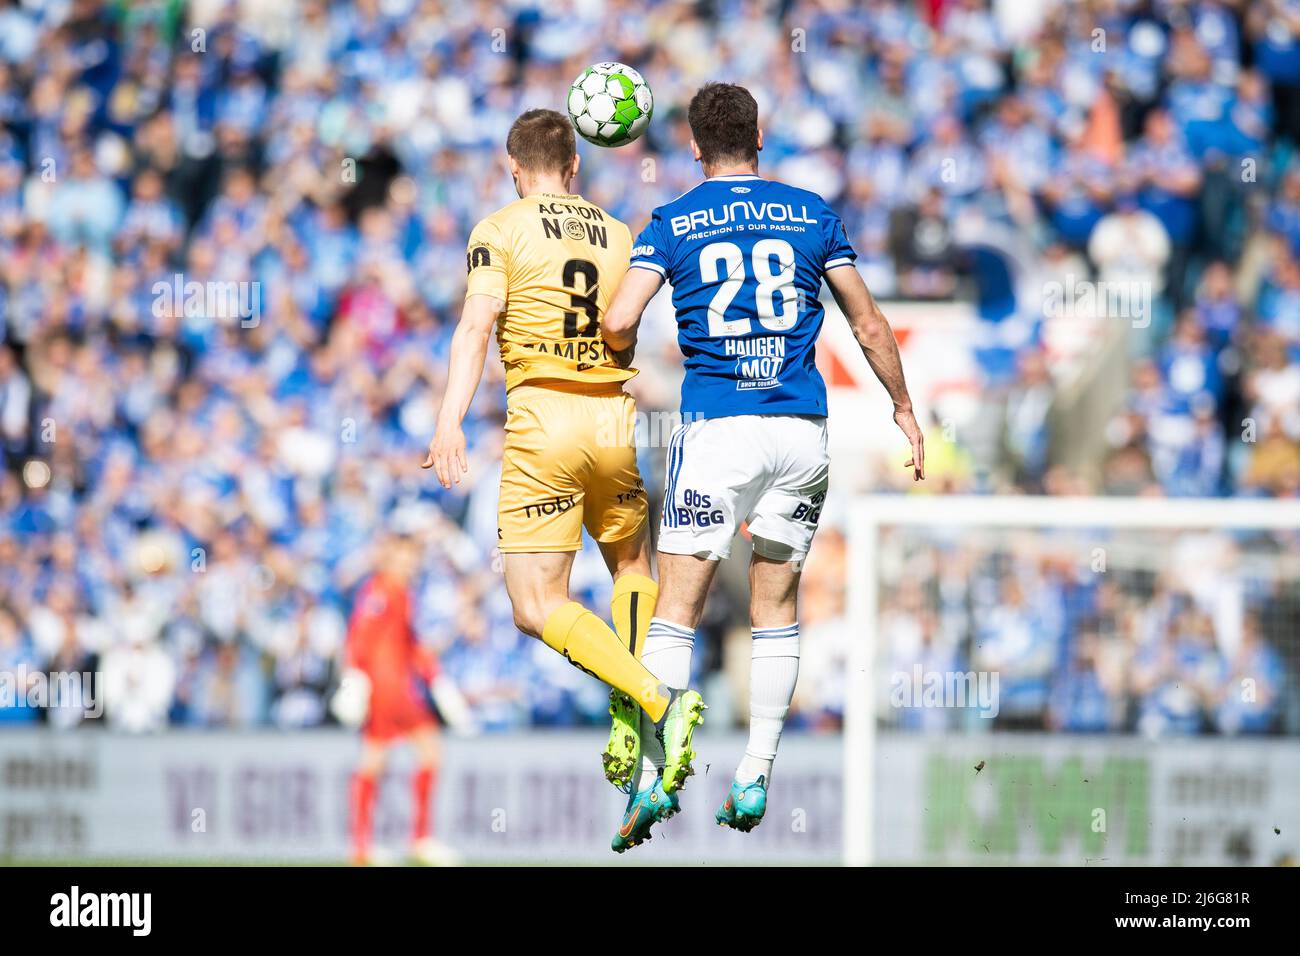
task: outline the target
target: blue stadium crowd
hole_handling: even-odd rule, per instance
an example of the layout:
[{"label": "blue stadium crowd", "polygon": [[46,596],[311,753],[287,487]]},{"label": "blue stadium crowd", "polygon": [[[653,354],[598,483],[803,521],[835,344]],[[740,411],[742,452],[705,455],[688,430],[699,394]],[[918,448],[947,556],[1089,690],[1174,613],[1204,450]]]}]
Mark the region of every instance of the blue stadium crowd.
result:
[{"label": "blue stadium crowd", "polygon": [[[1263,542],[1204,532],[1115,534],[1105,541],[1110,564],[1102,574],[1079,563],[1078,555],[1096,545],[1096,539],[977,532],[962,543],[932,535],[901,542],[900,574],[884,588],[880,642],[888,649],[881,669],[880,716],[889,725],[929,731],[1015,729],[1084,733],[1135,732],[1151,737],[1195,733],[1256,734],[1300,732],[1300,700],[1288,669],[1298,652],[1295,622],[1300,614],[1300,589],[1279,577]],[[991,706],[979,700],[973,684],[926,699],[913,686],[963,674],[998,675]]]},{"label": "blue stadium crowd", "polygon": [[[643,72],[656,93],[655,117],[642,141],[615,151],[584,146],[580,190],[637,230],[651,209],[697,182],[683,106],[702,81],[726,78],[754,90],[765,130],[762,172],[817,190],[839,210],[878,298],[972,303],[989,343],[975,354],[981,390],[1002,403],[1002,434],[981,468],[955,469],[945,490],[1297,497],[1300,482],[1300,0],[712,0],[708,2],[412,0],[0,0],[0,675],[94,672],[108,703],[102,724],[139,733],[169,726],[309,728],[326,722],[350,605],[385,530],[417,534],[429,543],[416,624],[489,729],[591,723],[605,718],[604,689],[513,628],[492,546],[505,393],[493,360],[467,423],[473,481],[446,493],[418,466],[432,431],[464,283],[465,237],[478,218],[515,198],[501,160],[506,129],[523,107],[563,105],[568,83],[590,62],[621,59]],[[1249,599],[1233,624],[1185,587],[1136,585],[1044,627],[1026,608],[1065,605],[1073,592],[1043,573],[1029,589],[1011,561],[995,561],[976,603],[984,657],[961,666],[1027,667],[1025,682],[1006,688],[1008,725],[1176,733],[1278,730],[1283,708],[1225,704],[1221,685],[1248,664],[1275,690],[1300,663],[1294,646],[1276,646]],[[1054,450],[1050,411],[1062,375],[1044,341],[1043,282],[1066,277],[1145,292],[1150,304],[1125,339],[1129,384],[1104,426],[1105,444],[1092,469],[1063,468]],[[832,519],[815,548],[799,721],[834,728],[843,712],[843,538]],[[724,690],[748,652],[736,592],[723,584],[701,632],[700,679]],[[890,597],[898,638],[885,648],[893,667],[909,668],[953,618],[919,585]],[[643,408],[672,409],[680,364],[668,329],[641,349],[636,393]],[[35,707],[0,696],[0,723],[83,724],[86,700],[66,686]],[[575,569],[575,594],[598,608],[609,600],[604,569],[589,552]],[[660,483],[660,449],[646,448],[642,467],[653,496]],[[1127,602],[1154,607],[1138,624],[1106,607]],[[1207,676],[1190,704],[1179,667]],[[1121,630],[1128,650],[1116,659],[1104,647]]]}]

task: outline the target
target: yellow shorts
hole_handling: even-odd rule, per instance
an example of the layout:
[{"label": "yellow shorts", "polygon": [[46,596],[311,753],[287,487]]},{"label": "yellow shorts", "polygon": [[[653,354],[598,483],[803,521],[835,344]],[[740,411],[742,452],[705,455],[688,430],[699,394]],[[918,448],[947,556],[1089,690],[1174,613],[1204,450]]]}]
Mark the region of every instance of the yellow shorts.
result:
[{"label": "yellow shorts", "polygon": [[648,512],[645,489],[637,467],[634,441],[635,403],[619,383],[590,384],[549,381],[545,385],[523,384],[510,390],[507,400],[507,418],[498,514],[498,544],[501,552],[514,553],[575,551],[581,549],[581,532],[584,525],[595,540],[606,544],[638,533],[645,525]]}]

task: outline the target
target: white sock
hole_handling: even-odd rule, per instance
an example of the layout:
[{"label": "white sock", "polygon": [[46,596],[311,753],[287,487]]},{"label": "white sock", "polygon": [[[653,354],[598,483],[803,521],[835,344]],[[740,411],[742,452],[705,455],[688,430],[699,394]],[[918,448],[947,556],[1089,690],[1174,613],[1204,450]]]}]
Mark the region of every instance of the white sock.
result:
[{"label": "white sock", "polygon": [[750,698],[750,731],[745,754],[738,767],[735,778],[739,783],[752,783],[763,775],[770,785],[772,767],[777,751],[784,723],[797,681],[799,661],[799,629],[796,623],[785,627],[753,629]]},{"label": "white sock", "polygon": [[[643,646],[641,658],[643,665],[656,677],[670,688],[685,688],[689,684],[695,632],[689,628],[654,617],[651,621]],[[641,713],[641,774],[637,790],[643,790],[652,785],[665,762],[663,747],[656,735],[654,725],[648,716]]]}]

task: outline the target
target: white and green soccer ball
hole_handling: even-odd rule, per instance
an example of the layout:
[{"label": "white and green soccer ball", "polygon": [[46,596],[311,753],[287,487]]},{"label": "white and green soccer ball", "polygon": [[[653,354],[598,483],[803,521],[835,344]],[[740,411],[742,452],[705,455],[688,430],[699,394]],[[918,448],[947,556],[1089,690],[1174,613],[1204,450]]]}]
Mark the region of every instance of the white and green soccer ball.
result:
[{"label": "white and green soccer ball", "polygon": [[653,111],[653,97],[649,86],[636,70],[624,64],[615,62],[601,62],[588,67],[571,85],[567,100],[568,113],[577,131],[586,141],[602,147],[618,147],[634,141],[643,133],[649,122]]}]

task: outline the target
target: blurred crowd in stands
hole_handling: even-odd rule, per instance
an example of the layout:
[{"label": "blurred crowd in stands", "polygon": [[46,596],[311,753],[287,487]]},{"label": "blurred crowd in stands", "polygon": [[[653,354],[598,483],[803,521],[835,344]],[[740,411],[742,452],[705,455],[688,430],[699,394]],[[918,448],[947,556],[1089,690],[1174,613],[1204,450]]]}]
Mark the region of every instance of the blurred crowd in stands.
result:
[{"label": "blurred crowd in stands", "polygon": [[[1154,737],[1168,734],[1300,732],[1300,696],[1287,668],[1300,658],[1300,567],[1279,558],[1278,542],[1266,534],[1149,531],[1129,528],[1098,536],[974,529],[959,541],[949,534],[894,531],[882,546],[891,570],[883,589],[880,642],[887,649],[878,694],[880,716],[888,725],[929,730],[1014,728],[1089,733],[1128,731]],[[998,681],[990,703],[980,700],[970,674]]]},{"label": "blurred crowd in stands", "polygon": [[[980,340],[971,357],[999,433],[975,468],[955,471],[942,490],[1297,497],[1300,476],[1300,0],[714,0],[710,2],[410,0],[0,0],[0,675],[96,672],[113,728],[314,726],[325,722],[351,601],[385,530],[420,535],[429,547],[416,598],[418,627],[490,729],[603,721],[604,689],[513,628],[492,545],[505,393],[494,359],[467,423],[473,481],[445,493],[418,466],[432,430],[463,289],[465,240],[475,220],[515,198],[501,159],[506,128],[523,107],[562,105],[568,84],[590,61],[624,60],[648,77],[657,105],[646,137],[623,150],[582,149],[580,191],[638,229],[653,208],[697,182],[682,107],[704,80],[746,83],[758,97],[765,136],[761,172],[819,191],[840,211],[878,298],[969,303]],[[919,583],[890,597],[899,636],[886,655],[954,655],[964,669],[1032,658],[1020,683],[1008,676],[1003,724],[1080,730],[1261,731],[1281,724],[1278,702],[1244,709],[1214,695],[1244,667],[1275,688],[1299,662],[1258,618],[1242,613],[1236,638],[1216,651],[1205,609],[1175,584],[1097,586],[1085,613],[1062,613],[1072,599],[1057,586],[1048,628],[1041,596],[1019,576],[977,572],[989,555],[972,557],[966,624]],[[1050,285],[1125,304],[1104,326],[1120,333],[1128,386],[1111,396],[1092,461],[1065,465],[1052,408],[1088,371],[1056,361],[1044,291]],[[828,519],[805,578],[807,672],[798,703],[804,726],[836,727],[842,711],[844,536]],[[748,657],[742,591],[722,580],[697,643],[699,680],[722,689]],[[674,409],[680,368],[670,323],[647,326],[634,390],[643,409]],[[35,709],[5,700],[0,678],[0,723],[80,723],[75,692]],[[609,597],[604,567],[587,551],[575,570],[575,595],[601,608]],[[960,431],[930,436],[936,460],[975,456]],[[641,465],[653,498],[661,485],[662,449],[646,447]]]}]

